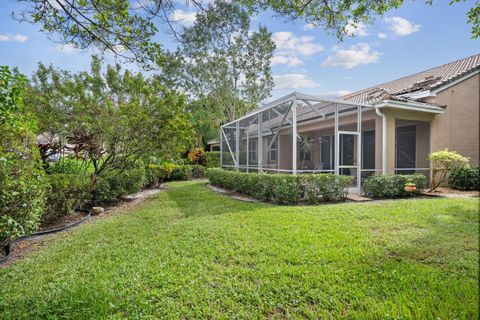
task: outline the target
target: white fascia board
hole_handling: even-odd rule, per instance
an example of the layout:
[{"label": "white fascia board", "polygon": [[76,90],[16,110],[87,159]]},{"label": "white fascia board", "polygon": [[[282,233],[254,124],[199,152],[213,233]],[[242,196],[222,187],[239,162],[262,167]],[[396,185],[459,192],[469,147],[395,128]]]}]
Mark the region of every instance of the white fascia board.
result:
[{"label": "white fascia board", "polygon": [[436,94],[453,86],[478,74],[480,74],[480,69],[478,69],[456,80],[439,87],[433,90],[431,90],[431,94],[432,96],[436,96]]},{"label": "white fascia board", "polygon": [[423,104],[411,102],[405,102],[390,100],[385,100],[375,105],[375,108],[390,107],[408,110],[424,112],[438,114],[442,114],[444,110],[443,108],[431,105],[429,106]]}]

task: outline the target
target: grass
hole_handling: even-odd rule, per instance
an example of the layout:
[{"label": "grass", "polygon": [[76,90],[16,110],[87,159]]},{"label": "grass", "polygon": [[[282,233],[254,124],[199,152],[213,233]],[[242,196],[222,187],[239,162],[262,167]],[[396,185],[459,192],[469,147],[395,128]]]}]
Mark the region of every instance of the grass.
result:
[{"label": "grass", "polygon": [[479,199],[433,199],[386,201],[372,203],[290,207],[240,202],[214,193],[199,182],[170,183],[171,188],[144,202],[128,213],[84,225],[67,233],[60,234],[48,246],[7,268],[0,269],[0,317],[6,319],[80,319],[229,318],[416,319],[478,319]]}]

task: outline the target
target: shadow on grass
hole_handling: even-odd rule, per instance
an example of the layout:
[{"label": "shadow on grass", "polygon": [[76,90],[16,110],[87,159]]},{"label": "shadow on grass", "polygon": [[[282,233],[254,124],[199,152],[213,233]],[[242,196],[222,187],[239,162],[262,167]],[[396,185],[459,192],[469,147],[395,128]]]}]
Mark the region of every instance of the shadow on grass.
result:
[{"label": "shadow on grass", "polygon": [[271,207],[271,205],[263,203],[252,203],[231,199],[230,197],[218,194],[206,187],[206,182],[198,182],[173,182],[168,184],[169,188],[166,192],[171,200],[174,201],[185,217],[193,217],[210,215],[229,214],[239,214],[264,208]]}]

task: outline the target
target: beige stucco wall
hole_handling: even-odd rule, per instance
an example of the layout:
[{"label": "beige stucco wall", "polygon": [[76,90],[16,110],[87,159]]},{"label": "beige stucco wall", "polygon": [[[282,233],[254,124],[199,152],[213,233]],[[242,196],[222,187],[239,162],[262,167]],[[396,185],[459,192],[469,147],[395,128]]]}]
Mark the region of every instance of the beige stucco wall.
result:
[{"label": "beige stucco wall", "polygon": [[[399,120],[420,121],[430,123],[436,115],[429,113],[401,109],[389,107],[385,107],[382,111],[387,116],[387,174],[393,174],[395,167],[395,132],[396,124]],[[421,135],[422,131],[417,132],[417,149],[419,145],[424,148],[428,148],[428,141],[421,141],[423,140]],[[417,152],[417,167],[419,167],[420,162],[426,165],[424,156],[419,157],[418,154],[424,154],[424,150],[420,152]],[[403,123],[408,123],[407,121]]]},{"label": "beige stucco wall", "polygon": [[431,141],[432,151],[436,151],[446,148],[456,151],[465,156],[469,157],[472,165],[479,166],[479,133],[480,111],[480,74],[475,75],[436,94],[434,101],[438,104],[447,105],[443,114],[436,116],[432,123],[432,137]]}]

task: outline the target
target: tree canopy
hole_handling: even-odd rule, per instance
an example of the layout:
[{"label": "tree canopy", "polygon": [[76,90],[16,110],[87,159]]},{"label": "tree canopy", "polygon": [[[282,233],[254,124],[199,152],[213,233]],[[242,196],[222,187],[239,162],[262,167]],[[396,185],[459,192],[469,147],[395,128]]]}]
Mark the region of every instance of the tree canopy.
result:
[{"label": "tree canopy", "polygon": [[57,136],[60,141],[58,148],[70,148],[77,158],[90,162],[93,166],[95,175],[112,170],[123,170],[142,156],[157,153],[163,156],[173,156],[188,149],[192,141],[193,134],[186,108],[184,96],[167,89],[154,79],[145,78],[141,73],[134,74],[127,70],[123,72],[119,65],[108,66],[106,72],[102,74],[100,58],[93,56],[91,71],[73,74],[40,64],[33,77],[32,83],[25,97],[26,104],[39,120],[39,132],[50,133]]},{"label": "tree canopy", "polygon": [[[162,45],[162,36],[158,41],[159,27],[166,27],[175,32],[175,17],[174,13],[180,2],[173,0],[140,0],[133,2],[129,0],[17,0],[25,4],[24,9],[13,14],[16,19],[37,24],[55,41],[65,44],[70,44],[78,48],[97,48],[102,52],[106,51],[139,63],[146,67],[152,67],[162,63],[166,57]],[[391,10],[399,8],[405,0],[281,0],[235,0],[234,2],[248,8],[250,12],[269,9],[281,16],[290,19],[303,19],[310,23],[323,27],[326,31],[341,39],[348,34],[348,25],[369,22]],[[467,21],[472,27],[472,38],[480,38],[480,0],[472,1],[472,6],[467,15]],[[214,9],[213,5],[207,8],[201,0],[185,0],[201,13]],[[462,2],[466,0],[451,0],[450,4]],[[435,0],[424,0],[429,5]]]},{"label": "tree canopy", "polygon": [[218,0],[204,12],[199,13],[193,26],[184,29],[180,36],[180,45],[172,60],[175,65],[164,72],[164,76],[170,79],[171,83],[185,92],[192,98],[208,100],[219,107],[224,119],[232,120],[245,112],[269,96],[273,85],[273,79],[270,72],[270,61],[273,55],[275,45],[267,29],[261,26],[256,30],[251,29],[250,18],[246,11],[237,5]]},{"label": "tree canopy", "polygon": [[[258,12],[260,10],[271,9],[279,15],[294,20],[299,19],[303,19],[308,23],[321,27],[341,40],[344,36],[349,34],[348,30],[350,26],[355,26],[361,22],[371,22],[379,16],[382,16],[389,11],[397,9],[404,4],[405,0],[296,0],[235,0],[254,12]],[[467,21],[472,27],[471,32],[472,38],[476,38],[480,37],[480,0],[475,0],[467,14]],[[450,4],[457,2],[464,2],[467,0],[450,0]],[[434,0],[425,0],[425,3],[430,4],[434,3]]]}]

